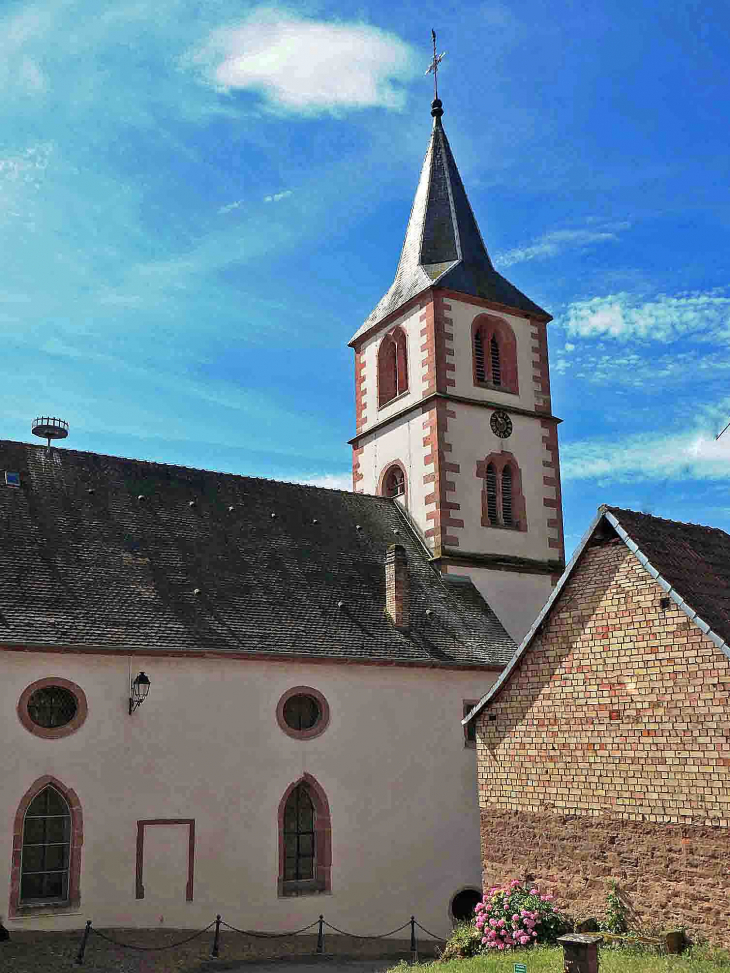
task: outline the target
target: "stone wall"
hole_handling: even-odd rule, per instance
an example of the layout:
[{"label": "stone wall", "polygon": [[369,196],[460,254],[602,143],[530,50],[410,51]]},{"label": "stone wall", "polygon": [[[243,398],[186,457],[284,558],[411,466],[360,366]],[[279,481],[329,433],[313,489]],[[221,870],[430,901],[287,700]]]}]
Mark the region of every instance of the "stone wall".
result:
[{"label": "stone wall", "polygon": [[481,713],[477,728],[484,884],[527,874],[553,888],[560,906],[583,915],[602,911],[611,878],[631,898],[637,921],[662,926],[683,925],[730,944],[730,661],[666,596],[618,538],[588,547],[547,620],[503,692]]}]

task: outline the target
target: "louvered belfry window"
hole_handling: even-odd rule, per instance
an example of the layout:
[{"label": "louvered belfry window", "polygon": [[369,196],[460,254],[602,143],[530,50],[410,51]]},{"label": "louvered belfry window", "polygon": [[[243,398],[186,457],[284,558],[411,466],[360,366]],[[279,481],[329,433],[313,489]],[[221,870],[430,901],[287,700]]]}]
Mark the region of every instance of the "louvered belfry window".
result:
[{"label": "louvered belfry window", "polygon": [[315,814],[313,805],[305,785],[300,784],[292,792],[287,801],[284,813],[284,842],[285,858],[284,881],[314,880],[315,844]]},{"label": "louvered belfry window", "polygon": [[513,480],[511,467],[507,464],[502,471],[502,508],[503,524],[506,526],[514,526],[513,513]]},{"label": "louvered belfry window", "polygon": [[494,465],[490,463],[487,468],[486,477],[487,503],[487,510],[489,518],[492,524],[497,524],[497,477]]},{"label": "louvered belfry window", "polygon": [[483,334],[480,327],[474,333],[474,345],[475,369],[477,381],[486,382],[486,371]]},{"label": "louvered belfry window", "polygon": [[491,382],[496,385],[501,385],[501,369],[499,344],[495,336],[492,336],[490,343]]},{"label": "louvered belfry window", "polygon": [[69,868],[71,833],[71,814],[67,803],[61,794],[49,784],[35,797],[26,811],[23,828],[20,899],[20,903],[41,902],[66,902],[69,896]]},{"label": "louvered belfry window", "polygon": [[408,373],[406,336],[400,327],[396,327],[392,332],[385,336],[381,342],[378,352],[378,405],[382,406],[408,389]]}]

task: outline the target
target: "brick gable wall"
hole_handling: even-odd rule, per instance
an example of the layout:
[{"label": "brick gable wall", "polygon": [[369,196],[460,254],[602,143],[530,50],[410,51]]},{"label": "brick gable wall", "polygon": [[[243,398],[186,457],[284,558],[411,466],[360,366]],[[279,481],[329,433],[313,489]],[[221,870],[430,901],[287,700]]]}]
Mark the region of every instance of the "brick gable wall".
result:
[{"label": "brick gable wall", "polygon": [[730,945],[730,662],[673,603],[664,611],[659,602],[665,594],[620,540],[616,539],[600,546],[588,547],[547,621],[504,690],[480,715],[477,730],[484,880],[487,887],[506,878],[528,875],[554,887],[560,905],[572,912],[602,916],[610,878],[627,892],[639,921],[660,926],[683,925]]}]

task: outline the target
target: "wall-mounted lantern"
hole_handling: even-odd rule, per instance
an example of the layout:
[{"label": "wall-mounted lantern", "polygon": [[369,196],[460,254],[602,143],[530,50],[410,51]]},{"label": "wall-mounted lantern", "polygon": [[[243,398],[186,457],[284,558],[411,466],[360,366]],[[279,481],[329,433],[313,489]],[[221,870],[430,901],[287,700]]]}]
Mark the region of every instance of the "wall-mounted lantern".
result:
[{"label": "wall-mounted lantern", "polygon": [[131,683],[131,694],[129,700],[129,715],[146,699],[149,692],[150,684],[150,680],[142,670]]}]

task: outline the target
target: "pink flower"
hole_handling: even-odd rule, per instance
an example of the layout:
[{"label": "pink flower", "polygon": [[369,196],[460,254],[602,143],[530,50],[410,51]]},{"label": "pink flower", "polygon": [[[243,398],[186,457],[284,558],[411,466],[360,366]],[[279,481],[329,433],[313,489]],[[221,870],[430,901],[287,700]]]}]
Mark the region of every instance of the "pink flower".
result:
[{"label": "pink flower", "polygon": [[503,927],[506,925],[506,921],[504,919],[500,919],[497,924],[498,926]]},{"label": "pink flower", "polygon": [[517,913],[516,913],[512,915],[512,920],[515,921],[519,921],[520,917]]},{"label": "pink flower", "polygon": [[500,950],[504,950],[505,946],[504,947],[504,943],[499,943],[496,947]]},{"label": "pink flower", "polygon": [[536,888],[534,888],[530,890],[529,894],[532,895],[537,895],[539,894],[539,890]]}]

